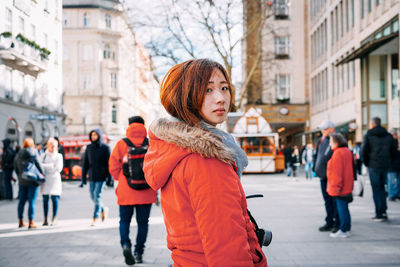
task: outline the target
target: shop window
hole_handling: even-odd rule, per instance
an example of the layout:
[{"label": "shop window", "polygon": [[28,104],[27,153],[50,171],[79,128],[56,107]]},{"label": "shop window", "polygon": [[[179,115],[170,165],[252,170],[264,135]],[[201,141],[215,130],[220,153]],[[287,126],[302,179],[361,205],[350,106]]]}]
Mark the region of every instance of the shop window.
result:
[{"label": "shop window", "polygon": [[239,142],[243,150],[249,155],[257,155],[274,154],[275,152],[275,146],[273,140],[271,140],[267,137],[242,137],[244,138],[239,138]]}]

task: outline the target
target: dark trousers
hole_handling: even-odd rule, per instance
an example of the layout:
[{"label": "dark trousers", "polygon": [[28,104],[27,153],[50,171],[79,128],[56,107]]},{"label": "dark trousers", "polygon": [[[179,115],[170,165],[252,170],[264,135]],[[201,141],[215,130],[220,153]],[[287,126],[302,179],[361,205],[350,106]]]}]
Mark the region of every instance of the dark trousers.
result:
[{"label": "dark trousers", "polygon": [[[58,209],[58,201],[60,196],[56,195],[51,195],[52,204],[53,212],[53,218],[56,217]],[[44,217],[48,217],[49,203],[49,195],[43,195],[43,203],[44,213]]]},{"label": "dark trousers", "polygon": [[337,198],[335,198],[336,206],[337,204],[337,209],[340,220],[340,227],[339,227],[342,232],[347,232],[351,230],[351,217],[348,206],[349,204],[350,203],[346,200],[342,200]]},{"label": "dark trousers", "polygon": [[339,216],[337,210],[336,203],[334,199],[334,198],[329,195],[326,190],[327,186],[327,179],[320,179],[321,189],[324,201],[326,213],[327,214],[325,220],[327,225],[331,227],[339,227],[340,223]]},{"label": "dark trousers", "polygon": [[13,170],[11,169],[12,170],[3,169],[3,180],[5,195],[4,194],[5,199],[9,199],[12,200],[13,198],[12,181],[12,174]]},{"label": "dark trousers", "polygon": [[385,186],[387,174],[387,170],[385,169],[369,168],[369,173],[372,190],[373,194],[373,198],[375,206],[375,212],[377,217],[381,216],[385,213],[386,213],[387,208],[386,197]]},{"label": "dark trousers", "polygon": [[142,205],[122,205],[119,207],[120,215],[120,224],[119,228],[122,247],[126,246],[130,247],[132,246],[131,241],[129,237],[130,228],[130,224],[135,208],[136,210],[136,221],[138,226],[138,230],[136,239],[136,243],[134,253],[139,255],[143,254],[148,232],[148,224],[150,213],[151,208],[151,204],[144,204]]}]

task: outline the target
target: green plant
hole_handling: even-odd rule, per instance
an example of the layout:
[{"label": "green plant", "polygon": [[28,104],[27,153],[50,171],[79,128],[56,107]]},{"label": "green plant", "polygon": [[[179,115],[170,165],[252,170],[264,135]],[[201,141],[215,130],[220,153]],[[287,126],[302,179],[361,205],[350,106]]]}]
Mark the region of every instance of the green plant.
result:
[{"label": "green plant", "polygon": [[8,38],[12,37],[12,33],[10,32],[4,32],[0,34],[0,36],[5,37],[3,38]]}]

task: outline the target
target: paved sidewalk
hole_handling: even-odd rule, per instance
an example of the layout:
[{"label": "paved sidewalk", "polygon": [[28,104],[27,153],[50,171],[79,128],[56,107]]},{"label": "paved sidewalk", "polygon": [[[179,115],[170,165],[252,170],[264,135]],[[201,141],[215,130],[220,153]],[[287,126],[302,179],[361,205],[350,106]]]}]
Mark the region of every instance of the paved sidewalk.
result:
[{"label": "paved sidewalk", "polygon": [[[260,225],[273,230],[273,241],[269,248],[264,248],[270,267],[312,266],[400,266],[400,202],[389,202],[389,222],[379,223],[371,221],[374,209],[371,194],[371,189],[368,183],[364,198],[356,198],[350,206],[353,236],[344,240],[336,240],[329,237],[328,233],[320,233],[317,228],[323,224],[324,212],[318,179],[308,180],[299,177],[296,182],[282,174],[272,175],[245,175],[242,180],[246,194],[262,193],[266,197],[257,199],[248,199],[249,208]],[[93,207],[89,197],[88,187],[78,189],[78,183],[63,183],[63,192],[59,210],[59,224],[54,227],[40,227],[36,230],[17,229],[16,201],[0,201],[0,267],[15,266],[125,266],[119,242],[118,221],[118,207],[113,189],[106,189],[103,196],[104,202],[110,209],[110,216],[105,222],[95,227],[90,226]],[[160,208],[154,205],[151,212],[150,229],[144,257],[145,263],[136,266],[167,266],[172,263],[165,239],[166,235]],[[39,197],[35,216],[37,224],[41,224],[43,218],[41,197]],[[136,227],[133,223],[131,229],[132,233],[131,237],[136,235]]]}]

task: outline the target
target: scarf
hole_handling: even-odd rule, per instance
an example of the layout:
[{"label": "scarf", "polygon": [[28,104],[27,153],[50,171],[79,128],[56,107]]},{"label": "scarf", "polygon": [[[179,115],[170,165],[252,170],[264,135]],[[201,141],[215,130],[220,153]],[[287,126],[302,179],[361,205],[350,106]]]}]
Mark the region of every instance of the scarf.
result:
[{"label": "scarf", "polygon": [[238,144],[232,135],[207,123],[201,120],[200,125],[201,127],[211,132],[217,136],[220,137],[224,144],[233,152],[233,156],[237,170],[236,172],[238,175],[240,179],[243,171],[248,164],[248,160],[247,156],[243,150]]}]

